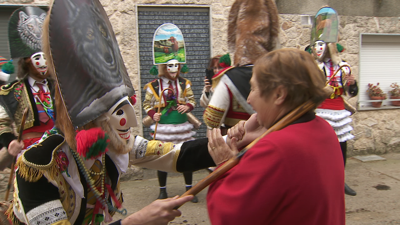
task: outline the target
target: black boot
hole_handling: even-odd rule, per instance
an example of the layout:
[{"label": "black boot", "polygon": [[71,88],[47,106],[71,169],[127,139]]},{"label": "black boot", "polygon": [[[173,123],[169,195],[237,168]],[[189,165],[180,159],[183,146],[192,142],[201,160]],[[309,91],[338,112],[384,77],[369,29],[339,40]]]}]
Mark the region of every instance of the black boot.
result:
[{"label": "black boot", "polygon": [[[195,197],[190,201],[193,203],[197,203],[198,201],[198,200],[197,196],[193,196]],[[191,190],[191,186],[186,186],[186,190],[187,192],[190,188]]]},{"label": "black boot", "polygon": [[166,188],[160,188],[160,193],[157,199],[164,199],[168,198],[167,191],[166,193]]},{"label": "black boot", "polygon": [[356,196],[357,193],[352,189],[345,183],[345,194],[348,195],[352,196]]}]

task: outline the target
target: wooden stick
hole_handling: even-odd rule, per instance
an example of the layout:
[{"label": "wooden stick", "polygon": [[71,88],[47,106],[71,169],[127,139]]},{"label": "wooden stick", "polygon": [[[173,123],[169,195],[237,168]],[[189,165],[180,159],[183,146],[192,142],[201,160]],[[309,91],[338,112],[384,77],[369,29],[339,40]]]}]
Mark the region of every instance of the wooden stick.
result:
[{"label": "wooden stick", "polygon": [[[326,85],[328,85],[336,75],[343,67],[347,67],[348,68],[350,72],[349,71],[349,76],[351,73],[351,69],[349,65],[343,65],[341,66],[335,71],[334,75],[330,77],[330,78],[326,83]],[[347,82],[347,79],[344,83],[342,80],[343,85],[344,87]]]},{"label": "wooden stick", "polygon": [[[5,197],[5,201],[8,201],[8,198],[10,190],[12,185],[14,173],[14,167],[16,159],[15,155],[12,160],[11,169],[7,186]],[[17,142],[21,142],[22,138],[22,133],[24,129],[25,120],[26,120],[28,113],[28,108],[25,108],[21,122],[20,126],[19,135],[17,140],[19,141]]]},{"label": "wooden stick", "polygon": [[[156,138],[157,129],[159,121],[156,121],[154,132],[153,136],[153,140],[157,139]],[[161,96],[160,99],[158,110],[157,113],[160,113],[161,103]]]},{"label": "wooden stick", "polygon": [[[161,104],[162,102],[162,97],[164,96],[163,92],[164,94],[164,91],[169,89],[170,90],[173,92],[174,91],[170,88],[166,88],[161,91],[161,92],[159,104],[158,111],[157,113],[160,113]],[[156,121],[154,132],[153,136],[153,140],[157,139],[156,138],[157,127],[159,122],[160,121]],[[166,102],[164,98],[165,103],[166,105]]]},{"label": "wooden stick", "polygon": [[223,174],[228,171],[239,163],[241,157],[261,139],[271,132],[279,130],[289,125],[299,118],[307,112],[314,108],[317,104],[309,100],[293,110],[283,118],[276,123],[259,137],[253,141],[244,148],[234,157],[229,160],[219,167],[206,177],[200,181],[190,189],[184,193],[181,197],[189,195],[196,195]]}]

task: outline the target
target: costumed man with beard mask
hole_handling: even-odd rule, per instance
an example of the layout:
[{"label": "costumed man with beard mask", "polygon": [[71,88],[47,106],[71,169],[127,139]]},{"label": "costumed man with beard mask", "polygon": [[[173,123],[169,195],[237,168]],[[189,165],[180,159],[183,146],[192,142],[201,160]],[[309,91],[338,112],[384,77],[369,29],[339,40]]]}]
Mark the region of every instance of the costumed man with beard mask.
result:
[{"label": "costumed man with beard mask", "polygon": [[[23,149],[29,146],[39,139],[45,131],[51,129],[54,125],[53,100],[50,94],[51,82],[48,78],[46,59],[42,50],[41,42],[42,30],[42,25],[47,13],[38,7],[26,6],[18,9],[14,11],[9,20],[9,42],[11,58],[15,59],[19,58],[17,72],[17,80],[1,87],[0,94],[0,142],[2,146],[8,147],[8,152],[15,157]],[[23,112],[28,107],[28,115],[25,121],[22,137],[23,142],[18,142],[13,127],[17,128],[17,133],[19,133]]]},{"label": "costumed man with beard mask", "polygon": [[[316,110],[316,114],[324,119],[332,126],[336,133],[341,147],[344,163],[346,166],[347,150],[347,141],[355,137],[349,132],[353,129],[350,124],[352,121],[351,116],[356,110],[342,97],[348,95],[351,97],[357,96],[358,90],[357,83],[354,76],[351,72],[350,65],[346,62],[342,61],[337,50],[343,51],[343,47],[337,43],[338,41],[339,23],[338,16],[335,10],[324,5],[317,13],[314,19],[311,35],[311,47],[309,48],[316,59],[319,66],[325,75],[328,83],[334,89],[334,93],[319,106]],[[345,194],[355,196],[356,192],[345,183]],[[335,73],[336,75],[332,77]]]},{"label": "costumed man with beard mask", "polygon": [[[124,215],[128,212],[121,206],[120,175],[126,171],[130,159],[135,165],[158,170],[179,172],[192,171],[217,165],[233,156],[233,153],[215,155],[215,151],[208,151],[208,142],[206,138],[177,144],[158,141],[150,141],[130,134],[130,128],[137,125],[133,104],[134,91],[122,59],[116,39],[106,13],[98,0],[55,0],[43,27],[44,51],[48,59],[49,71],[56,79],[54,92],[57,117],[54,128],[47,132],[38,143],[25,151],[18,161],[14,186],[13,204],[8,211],[9,218],[15,223],[22,222],[28,224],[98,224],[112,221],[113,213],[118,212]],[[193,199],[190,195],[179,199],[175,198],[155,201],[141,210],[113,224],[166,224],[182,213],[174,208]]]},{"label": "costumed man with beard mask", "polygon": [[[151,75],[158,75],[159,79],[155,79],[144,86],[146,92],[143,107],[147,114],[156,124],[149,126],[154,132],[153,137],[158,141],[178,143],[184,141],[193,140],[196,132],[192,131],[194,124],[190,123],[188,117],[195,118],[192,114],[187,115],[194,109],[196,103],[190,81],[180,76],[180,72],[187,73],[185,46],[183,36],[181,31],[175,24],[167,23],[158,27],[155,33],[153,41],[153,61],[154,65],[150,71]],[[157,171],[160,188],[158,199],[164,199],[168,197],[166,189],[167,172],[161,171]],[[187,191],[192,187],[192,171],[183,173]],[[198,202],[197,196],[191,202]]]},{"label": "costumed man with beard mask", "polygon": [[212,84],[214,91],[210,101],[203,115],[203,119],[208,128],[219,128],[222,126],[221,130],[224,135],[227,129],[235,125],[241,120],[247,120],[254,111],[250,105],[246,101],[250,90],[250,86],[249,82],[252,76],[253,63],[262,55],[271,51],[279,44],[278,39],[279,28],[278,13],[274,0],[236,0],[232,6],[229,14],[228,29],[228,43],[231,52],[234,52],[234,66],[223,71],[216,75],[212,79]]}]

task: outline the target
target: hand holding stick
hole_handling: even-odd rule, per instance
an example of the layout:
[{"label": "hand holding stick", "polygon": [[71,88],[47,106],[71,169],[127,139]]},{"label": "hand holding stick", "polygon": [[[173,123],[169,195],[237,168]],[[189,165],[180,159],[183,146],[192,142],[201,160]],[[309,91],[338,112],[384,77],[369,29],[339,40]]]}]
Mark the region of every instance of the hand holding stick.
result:
[{"label": "hand holding stick", "polygon": [[[159,103],[158,109],[157,113],[161,113],[160,112],[162,101],[162,97],[163,99],[164,94],[163,94],[165,90],[171,90],[172,92],[174,91],[170,88],[166,88],[162,90],[161,93]],[[153,136],[153,140],[157,139],[156,138],[157,127],[159,122],[160,121],[156,121],[154,132]],[[166,102],[165,100],[165,104],[167,104]]]},{"label": "hand holding stick", "polygon": [[[12,184],[14,172],[14,167],[16,159],[16,157],[14,156],[12,161],[10,174],[5,196],[5,201],[8,201],[8,198],[9,194]],[[19,131],[18,142],[21,142],[22,138],[22,133],[24,129],[24,127],[25,121],[29,111],[28,112],[28,108],[25,108],[21,122]]]},{"label": "hand holding stick", "polygon": [[[347,67],[349,70],[349,75],[351,75],[351,69],[349,65],[344,65],[340,66],[330,78],[326,83],[327,86],[333,79],[336,75],[342,68]],[[342,82],[344,87],[346,85],[347,81],[347,80],[343,81]]]},{"label": "hand holding stick", "polygon": [[280,130],[289,125],[299,118],[307,112],[314,108],[317,105],[313,101],[309,100],[293,110],[283,118],[266,131],[259,137],[249,144],[244,148],[234,157],[229,160],[219,167],[206,177],[200,181],[190,189],[181,196],[182,197],[189,195],[195,195],[197,194],[226,172],[228,171],[239,163],[241,157],[261,139],[268,134],[274,131]]}]

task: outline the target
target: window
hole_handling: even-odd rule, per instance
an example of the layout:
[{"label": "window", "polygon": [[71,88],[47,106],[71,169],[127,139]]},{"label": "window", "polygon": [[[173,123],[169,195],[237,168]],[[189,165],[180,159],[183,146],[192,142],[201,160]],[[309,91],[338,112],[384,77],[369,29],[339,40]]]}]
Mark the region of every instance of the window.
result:
[{"label": "window", "polygon": [[360,64],[358,106],[358,110],[366,110],[377,109],[371,106],[371,101],[367,93],[368,83],[376,84],[378,83],[382,90],[388,95],[387,99],[383,101],[382,107],[378,109],[388,109],[399,108],[391,105],[388,92],[391,90],[390,85],[395,82],[400,83],[400,34],[361,34],[359,60]]}]

